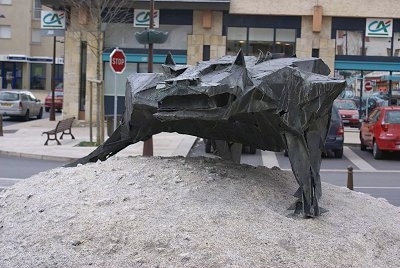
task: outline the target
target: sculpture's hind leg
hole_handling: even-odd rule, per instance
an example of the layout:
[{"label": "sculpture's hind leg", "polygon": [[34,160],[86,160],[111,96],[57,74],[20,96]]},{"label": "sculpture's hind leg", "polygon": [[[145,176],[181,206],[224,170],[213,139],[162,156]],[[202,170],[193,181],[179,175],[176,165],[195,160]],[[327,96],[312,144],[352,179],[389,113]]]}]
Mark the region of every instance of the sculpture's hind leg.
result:
[{"label": "sculpture's hind leg", "polygon": [[[312,148],[316,148],[314,142],[307,144],[306,138],[310,141],[313,141],[313,137],[314,133],[310,133],[305,137],[303,136],[298,136],[288,132],[285,135],[287,143],[289,157],[294,175],[299,185],[299,187],[294,196],[299,198],[294,207],[296,213],[302,212],[305,217],[312,217],[320,215],[318,200],[321,195],[321,185],[318,172],[317,173],[315,168],[319,165],[315,149],[309,150]],[[319,154],[319,162],[321,156]],[[302,211],[298,210],[302,209]]]}]

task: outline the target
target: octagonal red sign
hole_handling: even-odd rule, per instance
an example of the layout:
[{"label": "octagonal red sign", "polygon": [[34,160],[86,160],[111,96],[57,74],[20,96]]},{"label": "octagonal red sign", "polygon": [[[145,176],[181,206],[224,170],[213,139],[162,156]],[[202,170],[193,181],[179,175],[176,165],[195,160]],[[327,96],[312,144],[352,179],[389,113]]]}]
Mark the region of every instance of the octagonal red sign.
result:
[{"label": "octagonal red sign", "polygon": [[117,48],[113,50],[113,51],[110,55],[110,66],[112,70],[116,73],[121,73],[125,70],[126,66],[126,57],[124,52],[123,51],[123,50]]}]

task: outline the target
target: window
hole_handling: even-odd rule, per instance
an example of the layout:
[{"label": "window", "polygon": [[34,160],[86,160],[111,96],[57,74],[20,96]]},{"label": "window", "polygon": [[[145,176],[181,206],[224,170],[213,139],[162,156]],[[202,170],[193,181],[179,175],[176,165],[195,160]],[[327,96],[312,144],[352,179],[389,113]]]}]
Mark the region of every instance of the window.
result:
[{"label": "window", "polygon": [[391,38],[383,37],[365,37],[365,51],[367,56],[391,56]]},{"label": "window", "polygon": [[35,19],[40,19],[41,17],[41,0],[34,0],[34,4],[33,11],[34,12],[33,17]]},{"label": "window", "polygon": [[363,38],[364,35],[362,31],[354,31],[338,30],[336,33],[336,55],[365,55],[362,50],[362,46]]},{"label": "window", "polygon": [[247,28],[242,27],[228,27],[227,34],[227,54],[230,55],[235,55],[240,49],[244,49],[246,43],[247,37]]},{"label": "window", "polygon": [[282,53],[286,56],[290,56],[295,54],[296,29],[254,28],[240,27],[227,27],[227,55],[235,55],[241,48],[246,55],[258,56],[261,50],[264,53],[268,52],[277,53]]},{"label": "window", "polygon": [[264,53],[268,51],[272,52],[273,51],[274,41],[274,29],[272,28],[249,28],[249,48],[248,55],[258,56],[260,50]]},{"label": "window", "polygon": [[0,38],[9,39],[11,38],[11,26],[7,25],[0,25]]},{"label": "window", "polygon": [[400,32],[394,32],[393,37],[393,48],[394,52],[392,53],[391,49],[388,49],[388,56],[400,57]]},{"label": "window", "polygon": [[5,5],[11,5],[12,4],[12,0],[0,0],[0,4]]},{"label": "window", "polygon": [[31,89],[45,89],[46,79],[46,64],[42,63],[32,63],[31,66],[31,72],[30,83]]},{"label": "window", "polygon": [[33,43],[37,43],[35,44],[41,43],[41,30],[39,29],[32,29],[32,37],[31,42]]}]

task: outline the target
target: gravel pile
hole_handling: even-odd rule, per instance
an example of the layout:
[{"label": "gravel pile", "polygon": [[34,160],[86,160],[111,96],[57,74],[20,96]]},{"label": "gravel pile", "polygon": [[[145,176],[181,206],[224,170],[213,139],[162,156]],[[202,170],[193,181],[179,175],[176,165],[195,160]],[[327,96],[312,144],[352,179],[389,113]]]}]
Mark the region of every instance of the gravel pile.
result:
[{"label": "gravel pile", "polygon": [[400,267],[400,208],[393,206],[383,199],[377,199],[365,194],[351,191],[345,188],[323,183],[323,196],[320,205],[330,211],[315,219],[305,219],[294,216],[286,209],[296,200],[292,195],[298,188],[292,173],[277,169],[235,164],[217,159],[206,158],[156,157],[140,157],[118,158],[114,157],[106,161],[70,168],[59,168],[40,173],[19,183],[1,195],[0,202],[0,268],[27,267],[240,267]]}]

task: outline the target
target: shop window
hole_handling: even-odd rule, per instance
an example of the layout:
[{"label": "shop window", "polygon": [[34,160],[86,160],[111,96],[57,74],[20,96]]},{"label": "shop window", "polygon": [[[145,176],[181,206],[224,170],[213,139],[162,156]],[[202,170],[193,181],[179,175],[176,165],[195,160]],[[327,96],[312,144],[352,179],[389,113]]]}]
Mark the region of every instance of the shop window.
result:
[{"label": "shop window", "polygon": [[391,53],[391,38],[383,37],[365,37],[365,48],[366,54],[364,55],[371,56],[389,56]]},{"label": "shop window", "polygon": [[32,63],[31,66],[30,85],[31,89],[45,89],[46,79],[46,64],[42,63]]},{"label": "shop window", "polygon": [[274,29],[272,28],[249,28],[249,48],[248,55],[258,56],[259,52],[261,50],[264,54],[268,51],[272,52],[273,51],[274,39]]},{"label": "shop window", "polygon": [[227,54],[230,55],[235,55],[241,48],[243,51],[246,45],[247,35],[247,28],[241,27],[228,27],[227,32]]},{"label": "shop window", "polygon": [[294,50],[295,45],[296,35],[296,30],[294,29],[276,29],[276,37],[275,48],[273,52],[278,53],[282,53],[286,55],[284,56],[291,56],[295,54],[295,48]]},{"label": "shop window", "polygon": [[388,48],[387,50],[388,56],[400,57],[400,34],[399,32],[395,32],[393,35],[393,54],[391,48]]},{"label": "shop window", "polygon": [[363,52],[363,37],[364,35],[362,31],[353,31],[340,30],[336,31],[336,55],[365,55],[366,50],[365,48]]},{"label": "shop window", "polygon": [[234,55],[241,49],[244,51],[245,55],[252,55],[257,56],[261,52],[284,53],[287,57],[295,54],[296,29],[285,29],[263,28],[230,27],[227,27],[227,55]]}]

